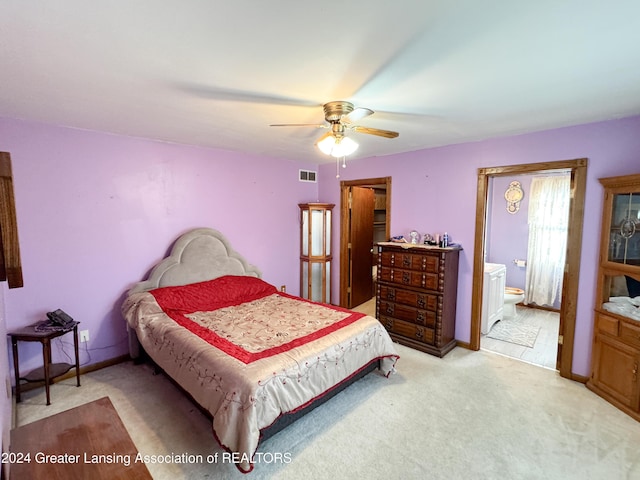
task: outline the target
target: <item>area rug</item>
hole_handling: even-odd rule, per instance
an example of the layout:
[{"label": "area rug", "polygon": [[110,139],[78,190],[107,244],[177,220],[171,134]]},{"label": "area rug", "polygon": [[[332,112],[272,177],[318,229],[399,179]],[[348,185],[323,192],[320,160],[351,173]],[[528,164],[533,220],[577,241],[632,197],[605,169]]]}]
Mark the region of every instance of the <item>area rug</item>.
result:
[{"label": "area rug", "polygon": [[535,326],[517,321],[501,320],[494,324],[487,336],[488,337],[532,348],[535,344],[540,328],[539,326]]}]

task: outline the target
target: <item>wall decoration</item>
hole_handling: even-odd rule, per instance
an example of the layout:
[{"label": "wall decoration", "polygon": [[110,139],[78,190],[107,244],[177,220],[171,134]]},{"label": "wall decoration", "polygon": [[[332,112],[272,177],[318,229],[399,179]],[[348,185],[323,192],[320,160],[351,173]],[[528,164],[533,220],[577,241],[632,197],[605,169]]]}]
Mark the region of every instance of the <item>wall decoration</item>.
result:
[{"label": "wall decoration", "polygon": [[507,202],[507,210],[510,214],[514,214],[519,211],[520,206],[520,202],[524,196],[523,190],[519,181],[512,181],[509,186],[505,192],[505,198]]}]

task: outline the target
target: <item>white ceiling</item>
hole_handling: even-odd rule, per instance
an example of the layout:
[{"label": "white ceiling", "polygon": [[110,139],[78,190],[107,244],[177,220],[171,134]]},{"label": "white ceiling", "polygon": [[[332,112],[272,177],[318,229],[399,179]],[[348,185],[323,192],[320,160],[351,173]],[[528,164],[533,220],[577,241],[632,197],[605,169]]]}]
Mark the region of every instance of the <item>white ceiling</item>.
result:
[{"label": "white ceiling", "polygon": [[334,100],[347,100],[377,112],[358,124],[401,132],[396,139],[353,133],[361,148],[352,157],[368,157],[640,114],[640,0],[328,0],[320,1],[286,0],[135,0],[90,1],[82,0],[1,0],[0,5],[0,116],[27,119],[80,128],[253,153],[317,163],[331,161],[312,145],[325,130],[299,127],[269,127],[271,123],[322,123],[322,103]]}]

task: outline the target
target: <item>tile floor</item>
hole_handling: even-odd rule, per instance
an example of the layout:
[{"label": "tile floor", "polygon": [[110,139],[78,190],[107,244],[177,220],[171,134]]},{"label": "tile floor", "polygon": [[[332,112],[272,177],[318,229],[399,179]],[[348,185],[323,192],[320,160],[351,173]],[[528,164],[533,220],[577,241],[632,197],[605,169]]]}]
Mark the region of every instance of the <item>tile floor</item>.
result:
[{"label": "tile floor", "polygon": [[515,320],[540,326],[540,330],[533,348],[523,346],[487,337],[486,335],[481,335],[481,349],[518,359],[526,362],[555,370],[556,369],[557,347],[557,340],[559,329],[559,313],[555,312],[520,306],[516,306],[517,315]]}]

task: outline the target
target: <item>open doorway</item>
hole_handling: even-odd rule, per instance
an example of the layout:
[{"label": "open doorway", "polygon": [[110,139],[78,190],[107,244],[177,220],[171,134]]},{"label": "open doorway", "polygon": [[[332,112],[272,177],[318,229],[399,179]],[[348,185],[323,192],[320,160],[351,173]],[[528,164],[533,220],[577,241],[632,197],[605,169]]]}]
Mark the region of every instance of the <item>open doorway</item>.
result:
[{"label": "open doorway", "polygon": [[377,255],[374,246],[376,242],[388,240],[390,235],[390,215],[391,177],[381,177],[341,182],[341,208],[340,212],[341,224],[340,253],[340,305],[346,308],[353,308],[371,300],[375,295],[375,270]]},{"label": "open doorway", "polygon": [[557,356],[563,270],[565,261],[570,195],[570,175],[567,170],[541,173],[489,177],[487,210],[481,329],[481,348],[546,368],[557,369]]},{"label": "open doorway", "polygon": [[577,297],[582,239],[582,223],[584,212],[584,201],[586,186],[586,177],[587,159],[571,160],[478,169],[478,181],[474,254],[474,268],[472,292],[471,349],[476,350],[480,349],[483,288],[483,280],[485,268],[487,217],[489,183],[490,178],[501,176],[565,171],[571,174],[571,196],[569,210],[569,220],[567,236],[567,243],[572,248],[567,248],[564,269],[556,367],[563,377],[571,378],[573,350],[577,305],[576,301]]}]

